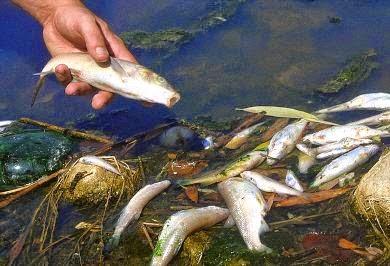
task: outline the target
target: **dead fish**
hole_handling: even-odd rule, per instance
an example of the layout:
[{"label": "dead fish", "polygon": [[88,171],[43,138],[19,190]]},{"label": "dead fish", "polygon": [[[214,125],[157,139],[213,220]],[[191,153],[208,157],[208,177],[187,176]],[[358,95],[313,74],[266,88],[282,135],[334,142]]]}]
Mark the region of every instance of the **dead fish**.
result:
[{"label": "dead fish", "polygon": [[228,179],[228,178],[237,176],[241,173],[247,170],[250,170],[259,165],[265,160],[266,156],[263,151],[252,151],[242,156],[234,162],[223,168],[223,170],[216,172],[207,173],[203,176],[194,179],[190,179],[182,180],[178,181],[178,184],[185,186],[187,185],[200,183],[204,185],[210,185]]},{"label": "dead fish", "polygon": [[255,172],[251,171],[246,171],[242,173],[241,172],[241,177],[251,182],[257,186],[261,191],[267,192],[271,192],[285,195],[300,196],[302,195],[302,192],[298,191],[295,189],[281,183],[273,179]]},{"label": "dead fish", "polygon": [[14,120],[7,120],[3,121],[0,121],[0,132],[3,132],[5,130],[11,125],[17,121]]},{"label": "dead fish", "polygon": [[365,163],[374,155],[380,150],[379,146],[375,144],[369,144],[371,145],[357,147],[353,150],[337,158],[332,161],[321,170],[317,175],[314,180],[310,185],[311,188],[316,187],[320,185],[336,178],[353,170],[357,167]]},{"label": "dead fish", "polygon": [[188,235],[195,231],[208,227],[210,227],[226,219],[229,215],[229,210],[214,206],[207,206],[209,207],[191,209],[178,212],[172,215],[164,224],[162,231],[159,236],[156,246],[154,250],[151,265],[156,266],[167,265],[178,252],[182,244]]},{"label": "dead fish", "polygon": [[303,192],[303,188],[295,174],[292,170],[287,170],[287,173],[285,179],[285,183],[290,187],[300,192]]},{"label": "dead fish", "polygon": [[33,105],[41,87],[42,87],[46,76],[55,72],[55,68],[61,64],[65,64],[69,69],[74,80],[86,82],[99,89],[117,94],[127,98],[138,100],[151,103],[158,103],[166,106],[171,107],[180,100],[180,96],[165,79],[143,66],[113,57],[110,57],[110,64],[102,66],[95,62],[89,54],[85,53],[64,53],[52,58],[43,68],[42,72],[35,74],[40,76],[39,80],[34,91],[32,105]]},{"label": "dead fish", "polygon": [[224,199],[235,222],[248,248],[255,251],[271,253],[271,249],[260,242],[260,235],[270,229],[264,219],[267,211],[266,202],[258,188],[250,182],[241,178],[231,178],[218,184],[218,190]]},{"label": "dead fish", "polygon": [[139,190],[131,199],[127,205],[122,209],[121,214],[116,224],[114,232],[112,236],[106,249],[108,251],[117,246],[119,243],[121,235],[126,228],[133,222],[139,219],[140,216],[144,207],[155,197],[170,186],[171,182],[169,180],[165,180],[160,182],[148,185]]},{"label": "dead fish", "polygon": [[369,139],[378,136],[384,137],[389,135],[389,131],[373,129],[366,126],[358,125],[345,125],[343,126],[334,126],[317,132],[312,134],[307,135],[303,138],[303,142],[310,142],[311,144],[322,145],[330,143],[337,142],[344,138],[359,139]]},{"label": "dead fish", "polygon": [[297,149],[308,156],[315,158],[316,154],[317,154],[315,149],[310,148],[306,145],[302,143],[298,143],[296,146]]},{"label": "dead fish", "polygon": [[318,154],[329,152],[339,149],[348,149],[350,150],[357,147],[361,145],[365,145],[373,143],[373,140],[369,139],[360,139],[348,138],[344,138],[340,140],[340,141],[323,145],[316,148],[314,150],[315,153]]},{"label": "dead fish", "polygon": [[362,125],[371,126],[383,124],[389,124],[390,122],[390,111],[386,112],[384,112],[380,114],[363,119],[346,124],[348,125]]},{"label": "dead fish", "polygon": [[306,126],[308,122],[304,120],[299,121],[294,123],[287,126],[275,134],[272,138],[268,147],[267,164],[272,165],[283,158],[291,152],[293,151]]},{"label": "dead fish", "polygon": [[315,157],[310,156],[302,152],[298,156],[298,169],[301,174],[307,174],[309,170],[313,165],[317,163]]},{"label": "dead fish", "polygon": [[317,113],[328,113],[345,111],[358,110],[390,110],[390,94],[386,93],[370,93],[368,94],[362,94],[347,102],[317,111]]},{"label": "dead fish", "polygon": [[247,142],[248,138],[266,122],[261,122],[247,128],[236,134],[235,135],[225,146],[225,148],[232,149],[237,149]]},{"label": "dead fish", "polygon": [[106,161],[105,160],[95,156],[83,156],[78,160],[79,162],[84,164],[97,166],[102,168],[106,170],[114,173],[120,175],[120,172],[114,167]]}]

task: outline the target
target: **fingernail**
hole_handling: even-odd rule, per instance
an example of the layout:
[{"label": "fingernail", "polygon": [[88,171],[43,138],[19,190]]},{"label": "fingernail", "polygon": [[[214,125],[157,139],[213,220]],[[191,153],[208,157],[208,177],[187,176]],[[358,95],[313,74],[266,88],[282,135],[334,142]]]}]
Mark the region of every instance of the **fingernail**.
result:
[{"label": "fingernail", "polygon": [[98,57],[102,59],[106,59],[108,55],[108,52],[106,48],[102,47],[97,47],[95,50]]}]

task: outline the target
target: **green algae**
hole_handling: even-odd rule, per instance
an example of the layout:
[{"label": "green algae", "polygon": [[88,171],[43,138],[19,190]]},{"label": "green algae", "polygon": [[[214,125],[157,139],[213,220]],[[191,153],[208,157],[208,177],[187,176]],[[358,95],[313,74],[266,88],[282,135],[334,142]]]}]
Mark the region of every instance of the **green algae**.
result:
[{"label": "green algae", "polygon": [[182,251],[179,258],[179,265],[191,265],[189,266],[201,265],[201,261],[205,250],[209,248],[212,237],[205,231],[201,231],[188,236],[184,242]]},{"label": "green algae", "polygon": [[187,29],[174,28],[155,32],[148,32],[135,30],[133,31],[122,32],[120,36],[125,43],[132,49],[153,50],[165,51],[167,55],[165,56],[169,56],[176,52],[181,46],[191,41],[196,36],[224,23],[234,15],[241,4],[245,3],[248,0],[225,0],[221,1],[215,1],[211,4],[212,8],[210,12],[196,22]]},{"label": "green algae", "polygon": [[70,152],[72,148],[72,142],[67,138],[59,134],[48,132],[37,131],[35,132],[30,132],[18,133],[4,136],[0,138],[0,187],[6,187],[18,185],[33,181],[45,174],[52,172],[60,168],[65,158]]},{"label": "green algae", "polygon": [[376,52],[372,49],[370,49],[362,54],[351,59],[341,71],[337,74],[329,81],[324,85],[317,89],[317,91],[323,93],[327,94],[332,93],[336,93],[345,88],[363,81],[367,79],[370,75],[374,69],[378,68],[379,64],[372,59],[376,56]]}]

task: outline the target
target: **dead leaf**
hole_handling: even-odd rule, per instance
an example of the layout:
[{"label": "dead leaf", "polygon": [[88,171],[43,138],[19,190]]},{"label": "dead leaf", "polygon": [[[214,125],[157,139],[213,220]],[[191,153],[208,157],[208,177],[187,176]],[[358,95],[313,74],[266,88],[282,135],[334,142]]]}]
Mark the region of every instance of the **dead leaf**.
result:
[{"label": "dead leaf", "polygon": [[275,193],[271,193],[273,194],[267,199],[267,211],[271,210],[274,200],[276,194]]},{"label": "dead leaf", "polygon": [[264,114],[259,113],[257,114],[252,114],[246,115],[243,119],[243,120],[233,131],[233,133],[238,133],[247,128],[259,122],[264,116]]},{"label": "dead leaf", "polygon": [[196,186],[194,185],[190,186],[189,186],[185,188],[185,193],[190,200],[196,203],[198,202],[199,196],[198,190]]},{"label": "dead leaf", "polygon": [[287,169],[285,168],[275,168],[263,169],[257,168],[253,170],[251,170],[256,172],[271,178],[274,178],[275,174],[278,178],[276,179],[280,180],[285,177],[287,173]]},{"label": "dead leaf", "polygon": [[167,169],[168,175],[171,177],[190,177],[199,173],[205,168],[208,166],[208,162],[204,160],[197,160],[193,161],[174,161],[169,163]]},{"label": "dead leaf", "polygon": [[339,182],[339,178],[335,178],[337,179],[334,179],[321,185],[320,185],[318,189],[322,191],[327,190],[329,190],[335,187]]},{"label": "dead leaf", "polygon": [[339,247],[346,249],[352,250],[361,248],[361,247],[354,243],[344,238],[340,238],[338,243]]},{"label": "dead leaf", "polygon": [[177,158],[177,154],[175,153],[167,153],[167,157],[172,160],[176,159]]},{"label": "dead leaf", "polygon": [[275,120],[275,121],[268,129],[268,130],[263,133],[260,140],[261,142],[265,142],[271,139],[275,134],[276,133],[282,129],[288,124],[289,120],[288,118],[279,118]]},{"label": "dead leaf", "polygon": [[276,207],[285,207],[292,206],[305,205],[319,202],[331,199],[339,196],[342,195],[352,189],[353,188],[339,188],[337,189],[329,190],[316,192],[312,193],[306,193],[305,196],[298,196],[290,197],[282,201],[278,202],[273,205]]}]

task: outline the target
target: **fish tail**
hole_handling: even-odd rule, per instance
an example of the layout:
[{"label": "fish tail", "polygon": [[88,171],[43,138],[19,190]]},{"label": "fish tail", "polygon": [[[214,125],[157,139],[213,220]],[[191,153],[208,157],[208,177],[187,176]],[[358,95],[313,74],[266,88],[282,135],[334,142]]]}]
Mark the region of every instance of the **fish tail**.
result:
[{"label": "fish tail", "polygon": [[38,81],[33,90],[32,100],[31,105],[32,108],[34,104],[39,93],[39,92],[43,86],[45,81],[46,76],[52,72],[48,71],[47,72],[43,72],[32,74],[34,75],[38,75],[40,76]]},{"label": "fish tail", "polygon": [[102,251],[106,254],[110,253],[111,251],[119,245],[120,237],[119,235],[113,235],[109,240],[109,241],[104,247],[104,251]]}]

